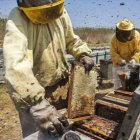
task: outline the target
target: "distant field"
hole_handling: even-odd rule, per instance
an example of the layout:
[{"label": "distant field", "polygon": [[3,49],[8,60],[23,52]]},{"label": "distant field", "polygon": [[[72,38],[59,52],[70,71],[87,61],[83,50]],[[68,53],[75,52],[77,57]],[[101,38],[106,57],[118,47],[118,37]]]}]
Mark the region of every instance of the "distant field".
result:
[{"label": "distant field", "polygon": [[[74,31],[77,35],[79,35],[81,39],[89,44],[89,46],[95,47],[99,46],[103,46],[111,44],[110,43],[111,38],[114,33],[114,29],[104,28],[93,28],[86,27],[82,28],[75,28]],[[2,47],[3,40],[5,29],[5,22],[7,21],[0,18],[0,47]],[[140,32],[140,29],[136,29],[139,30]]]},{"label": "distant field", "polygon": [[113,35],[114,31],[114,29],[100,28],[90,28],[86,27],[88,28],[77,28],[75,29],[75,33],[80,36],[82,40],[83,40],[89,44],[93,44],[90,46],[96,46],[94,47],[99,46],[109,45],[110,43],[110,41]]},{"label": "distant field", "polygon": [[[76,34],[80,36],[80,38],[89,44],[89,46],[91,45],[92,47],[96,46],[94,47],[99,46],[103,46],[110,43],[111,38],[114,32],[114,29],[98,28],[91,28],[85,27],[87,28],[75,28],[74,30]],[[5,31],[5,20],[1,19],[0,20],[0,47],[2,47],[3,39]]]}]

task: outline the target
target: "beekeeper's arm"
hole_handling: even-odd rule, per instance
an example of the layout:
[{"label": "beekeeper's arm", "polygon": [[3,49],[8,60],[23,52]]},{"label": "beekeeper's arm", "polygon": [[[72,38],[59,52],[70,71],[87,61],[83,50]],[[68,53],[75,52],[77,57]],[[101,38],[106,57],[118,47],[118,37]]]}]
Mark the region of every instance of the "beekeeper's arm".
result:
[{"label": "beekeeper's arm", "polygon": [[116,46],[114,38],[111,40],[111,44],[110,53],[111,59],[114,65],[115,64],[121,64],[123,60],[119,54],[118,54],[117,50],[117,46]]},{"label": "beekeeper's arm", "polygon": [[[24,33],[23,35],[24,29],[22,28],[22,24],[20,24],[20,19],[22,18],[19,18],[19,22],[15,23],[17,21],[13,21],[9,16],[9,20],[7,21],[6,28],[6,33],[4,39],[4,43],[3,47],[4,51],[5,67],[6,71],[6,79],[10,86],[12,90],[12,97],[14,97],[15,101],[19,102],[24,103],[29,106],[33,104],[39,100],[43,98],[44,98],[45,92],[44,88],[41,86],[35,77],[32,70],[33,66],[33,54],[32,50],[29,50],[28,47],[28,40]],[[13,17],[14,15],[10,16]]]},{"label": "beekeeper's arm", "polygon": [[[26,32],[25,30],[26,26],[23,27],[24,21],[26,25],[26,23],[23,19],[22,15],[19,15],[22,13],[18,10],[14,11],[11,15],[11,19],[8,20],[6,27],[6,34],[4,40],[4,55],[6,70],[6,77],[7,81],[12,89],[12,95],[16,102],[20,102],[17,104],[24,107],[30,106],[30,112],[32,116],[38,125],[41,130],[46,132],[46,131],[54,135],[59,134],[63,134],[64,130],[64,127],[69,125],[68,124],[67,119],[60,114],[55,108],[55,107],[50,104],[48,100],[44,98],[45,92],[44,88],[41,86],[35,77],[32,70],[33,66],[33,54],[32,50],[27,49],[31,47],[32,46],[28,46],[28,40],[26,36]],[[12,18],[13,16],[14,20],[13,22]]]},{"label": "beekeeper's arm", "polygon": [[80,39],[79,36],[75,35],[73,29],[71,21],[68,14],[66,10],[65,10],[63,15],[62,18],[61,17],[63,23],[65,36],[66,44],[67,52],[74,56],[77,60],[78,59],[84,64],[85,68],[85,69],[89,71],[93,67],[94,63],[93,59],[91,57],[91,53],[92,53],[91,49],[88,48],[87,44]]},{"label": "beekeeper's arm", "polygon": [[136,38],[134,49],[134,55],[132,56],[132,60],[135,60],[136,63],[140,63],[140,36]]}]

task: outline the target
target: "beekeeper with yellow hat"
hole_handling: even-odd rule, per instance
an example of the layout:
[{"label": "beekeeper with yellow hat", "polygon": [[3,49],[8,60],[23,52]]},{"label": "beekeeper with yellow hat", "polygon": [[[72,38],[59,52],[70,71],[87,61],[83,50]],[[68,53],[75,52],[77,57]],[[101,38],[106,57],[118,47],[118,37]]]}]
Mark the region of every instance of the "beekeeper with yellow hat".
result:
[{"label": "beekeeper with yellow hat", "polygon": [[125,72],[129,70],[125,68],[126,63],[130,63],[133,67],[135,64],[136,63],[140,63],[140,35],[138,31],[135,28],[132,22],[127,19],[123,19],[123,20],[117,23],[116,26],[116,32],[114,36],[112,38],[111,43],[111,47],[110,51],[111,59],[113,63],[114,67],[113,74],[114,72],[114,88],[117,89],[121,87],[121,82],[118,76],[118,71],[121,72]]},{"label": "beekeeper with yellow hat", "polygon": [[[86,43],[81,40],[78,36],[74,34],[72,26],[71,21],[67,12],[64,8],[64,0],[17,0],[18,8],[14,8],[11,12],[8,19],[6,26],[6,33],[4,39],[4,43],[3,47],[4,51],[4,56],[6,72],[6,80],[9,86],[10,95],[11,95],[17,105],[23,107],[28,107],[32,116],[41,130],[49,133],[55,135],[59,135],[63,134],[65,126],[69,125],[68,124],[66,119],[60,115],[56,109],[60,108],[56,102],[58,101],[62,107],[63,102],[66,98],[65,92],[60,90],[59,94],[53,94],[58,87],[62,87],[67,84],[68,80],[69,72],[69,65],[66,56],[66,52],[72,54],[76,59],[81,61],[85,66],[86,71],[90,71],[94,64],[93,60],[90,56],[92,51],[88,47]],[[24,128],[29,130],[30,124]],[[25,136],[28,134],[24,134],[24,130],[23,129],[23,135]],[[55,103],[55,107],[51,104]]]}]

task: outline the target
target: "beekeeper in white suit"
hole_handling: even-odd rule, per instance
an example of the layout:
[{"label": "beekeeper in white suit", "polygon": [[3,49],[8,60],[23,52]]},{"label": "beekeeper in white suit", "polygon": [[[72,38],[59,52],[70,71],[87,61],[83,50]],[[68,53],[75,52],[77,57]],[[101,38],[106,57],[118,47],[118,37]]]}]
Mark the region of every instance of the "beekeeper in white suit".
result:
[{"label": "beekeeper in white suit", "polygon": [[[67,12],[64,8],[64,0],[17,0],[18,7],[13,9],[10,14],[6,26],[6,33],[4,39],[4,43],[3,47],[4,51],[4,56],[6,71],[6,79],[9,86],[10,94],[19,108],[20,105],[20,108],[28,107],[32,116],[36,122],[39,128],[43,131],[51,133],[53,135],[62,135],[64,131],[64,127],[68,125],[66,118],[62,117],[55,108],[59,108],[57,105],[53,106],[53,104],[57,99],[61,99],[59,104],[62,105],[65,98],[64,93],[61,93],[61,97],[56,99],[52,94],[55,90],[68,82],[69,68],[66,56],[66,52],[72,54],[75,58],[83,63],[87,71],[91,70],[94,64],[93,60],[90,56],[92,51],[87,47],[87,44],[82,41],[78,36],[74,34],[71,22]],[[29,124],[24,128],[29,130],[30,124]],[[26,136],[26,135],[23,130],[23,135]]]}]

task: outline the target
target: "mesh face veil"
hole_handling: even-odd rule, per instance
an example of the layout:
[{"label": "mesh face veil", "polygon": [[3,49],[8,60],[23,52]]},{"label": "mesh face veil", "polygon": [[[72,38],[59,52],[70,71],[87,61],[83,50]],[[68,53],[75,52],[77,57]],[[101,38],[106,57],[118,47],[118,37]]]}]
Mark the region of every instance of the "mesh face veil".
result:
[{"label": "mesh face veil", "polygon": [[32,22],[36,24],[45,24],[49,22],[49,21],[57,18],[61,16],[63,12],[64,8],[64,0],[18,0],[17,2],[19,7]]},{"label": "mesh face veil", "polygon": [[131,41],[134,37],[134,30],[135,30],[134,26],[132,22],[126,19],[123,20],[117,23],[116,28],[116,36],[118,40],[122,42]]},{"label": "mesh face veil", "polygon": [[127,31],[121,30],[116,27],[116,35],[117,39],[121,42],[131,41],[134,37],[135,33],[135,30],[134,29],[129,31]]}]

